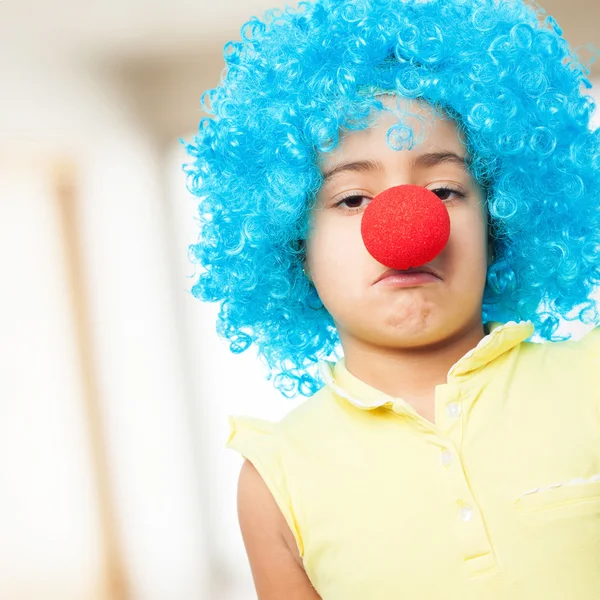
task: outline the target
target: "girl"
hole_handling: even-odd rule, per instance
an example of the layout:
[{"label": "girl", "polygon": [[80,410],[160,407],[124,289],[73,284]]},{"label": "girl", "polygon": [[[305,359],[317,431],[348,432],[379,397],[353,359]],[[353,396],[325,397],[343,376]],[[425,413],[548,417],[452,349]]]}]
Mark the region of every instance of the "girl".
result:
[{"label": "girl", "polygon": [[[192,292],[201,300],[221,303],[217,329],[237,354],[255,343],[277,389],[287,398],[299,393],[308,398],[279,422],[231,415],[228,446],[246,457],[237,486],[240,525],[259,600],[456,600],[600,599],[600,389],[594,377],[600,361],[600,330],[594,329],[577,342],[557,333],[561,319],[595,325],[599,316],[590,295],[600,280],[600,133],[589,126],[595,103],[580,88],[591,88],[587,70],[570,50],[555,20],[518,0],[317,0],[252,19],[241,28],[242,41],[225,44],[227,70],[217,88],[205,91],[199,133],[189,145],[188,188],[200,198],[201,235],[191,257],[205,268]],[[449,227],[439,249],[427,245],[428,234],[442,226],[421,204],[442,211]],[[398,251],[413,256],[424,248],[429,258],[394,268]],[[417,228],[419,237],[385,237]]]}]

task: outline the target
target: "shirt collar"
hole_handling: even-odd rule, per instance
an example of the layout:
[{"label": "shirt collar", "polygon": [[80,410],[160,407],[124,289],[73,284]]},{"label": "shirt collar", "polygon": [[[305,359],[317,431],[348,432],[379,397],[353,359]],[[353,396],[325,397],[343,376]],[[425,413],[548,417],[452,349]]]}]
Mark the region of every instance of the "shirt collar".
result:
[{"label": "shirt collar", "polygon": [[[484,329],[487,333],[474,348],[470,350],[451,367],[448,373],[448,379],[456,378],[485,365],[530,337],[534,331],[534,324],[530,321],[510,321],[506,323],[492,321],[484,324]],[[347,370],[345,364],[343,357],[336,362],[321,360],[318,365],[319,373],[324,381],[337,395],[347,399],[354,405],[363,409],[374,409],[389,403],[394,403],[395,399],[361,380]]]}]

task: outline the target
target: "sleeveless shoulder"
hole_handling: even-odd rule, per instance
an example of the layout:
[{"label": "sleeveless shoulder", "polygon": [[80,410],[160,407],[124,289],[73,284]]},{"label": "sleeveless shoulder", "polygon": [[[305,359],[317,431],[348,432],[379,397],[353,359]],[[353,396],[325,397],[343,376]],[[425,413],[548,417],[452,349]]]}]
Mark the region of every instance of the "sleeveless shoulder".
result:
[{"label": "sleeveless shoulder", "polygon": [[304,555],[303,541],[300,533],[286,480],[285,470],[282,458],[281,444],[278,431],[278,423],[249,416],[229,415],[228,419],[230,428],[226,448],[233,449],[249,460],[259,473],[273,496],[295,538],[300,556]]},{"label": "sleeveless shoulder", "polygon": [[[295,538],[300,557],[304,560],[307,542],[314,537],[313,523],[307,516],[312,511],[312,503],[316,498],[321,480],[324,458],[336,456],[344,451],[350,443],[350,435],[344,426],[349,420],[326,386],[290,410],[281,420],[276,422],[244,415],[229,415],[230,433],[225,447],[234,450],[252,462],[272,494]],[[331,481],[332,470],[322,476]]]}]

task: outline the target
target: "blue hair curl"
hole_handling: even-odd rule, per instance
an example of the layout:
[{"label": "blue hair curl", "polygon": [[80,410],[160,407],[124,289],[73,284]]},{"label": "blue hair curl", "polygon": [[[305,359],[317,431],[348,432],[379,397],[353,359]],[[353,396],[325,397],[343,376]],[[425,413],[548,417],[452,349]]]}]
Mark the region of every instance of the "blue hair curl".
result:
[{"label": "blue hair curl", "polygon": [[200,237],[190,248],[190,259],[205,267],[191,291],[200,300],[221,303],[216,332],[230,342],[230,351],[240,354],[254,342],[275,386],[285,397],[313,395],[323,384],[315,367],[319,359],[338,358],[340,342],[334,323],[302,269],[304,242],[309,232],[309,213],[322,182],[318,158],[337,147],[340,129],[361,129],[369,124],[368,117],[383,104],[364,89],[390,90],[402,97],[420,99],[449,113],[466,136],[472,176],[484,186],[496,259],[488,270],[483,300],[483,321],[531,319],[539,336],[551,342],[569,338],[554,336],[562,318],[590,323],[598,321],[596,303],[589,297],[600,280],[600,132],[589,127],[595,101],[580,88],[590,89],[589,70],[569,47],[555,19],[519,0],[508,3],[495,0],[320,0],[299,2],[297,9],[269,9],[261,20],[253,17],[241,27],[241,41],[230,41],[223,47],[226,66],[218,86],[203,93],[200,104],[209,116],[202,117],[194,141],[184,146],[194,162],[183,165],[188,190],[199,197]]}]

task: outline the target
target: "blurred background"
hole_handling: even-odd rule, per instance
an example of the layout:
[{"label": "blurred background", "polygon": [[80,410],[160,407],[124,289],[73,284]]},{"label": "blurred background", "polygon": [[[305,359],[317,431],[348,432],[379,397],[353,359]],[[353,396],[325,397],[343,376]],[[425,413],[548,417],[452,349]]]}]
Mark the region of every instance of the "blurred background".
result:
[{"label": "blurred background", "polygon": [[[227,40],[240,40],[240,28],[250,17],[286,3],[273,0],[120,0],[56,1],[0,0],[0,264],[3,285],[0,300],[0,600],[243,600],[256,598],[237,520],[236,487],[242,457],[224,447],[228,436],[227,414],[248,414],[277,421],[301,401],[282,398],[265,378],[253,349],[233,356],[214,331],[218,306],[201,304],[188,292],[198,275],[187,257],[187,246],[197,240],[196,201],[187,191],[181,165],[189,160],[178,139],[190,141],[202,116],[199,100],[204,90],[217,86],[225,65],[222,50]],[[541,4],[555,17],[573,46],[600,45],[600,4],[593,0],[549,0]],[[594,63],[592,81],[600,73]]]}]

